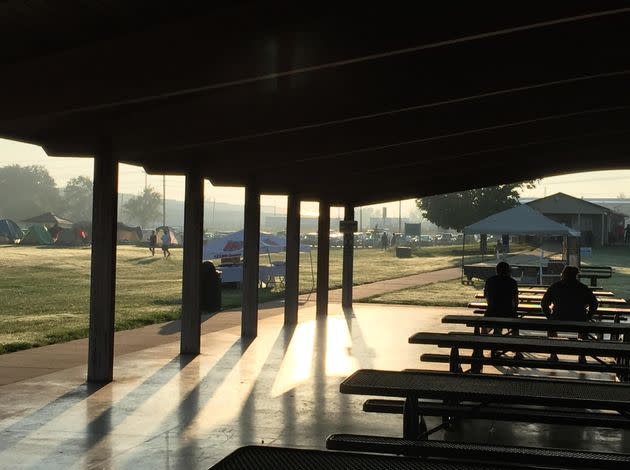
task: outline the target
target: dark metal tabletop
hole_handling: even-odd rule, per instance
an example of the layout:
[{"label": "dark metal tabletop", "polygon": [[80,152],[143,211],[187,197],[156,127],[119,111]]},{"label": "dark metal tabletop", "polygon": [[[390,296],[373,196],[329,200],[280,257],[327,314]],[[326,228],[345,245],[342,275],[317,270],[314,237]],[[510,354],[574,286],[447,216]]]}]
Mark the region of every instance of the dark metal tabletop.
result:
[{"label": "dark metal tabletop", "polygon": [[[620,314],[626,314],[630,315],[630,307],[600,307],[592,315]],[[519,303],[517,309],[520,312],[542,312],[542,307],[541,309],[540,303]],[[485,309],[487,308],[487,302],[483,301],[473,301],[468,304],[468,308]]]},{"label": "dark metal tabletop", "polygon": [[415,458],[410,458],[352,453],[262,446],[247,446],[237,450],[212,467],[213,470],[498,470],[506,468],[516,468],[502,464],[498,466],[491,465],[473,464],[462,462],[428,461]]},{"label": "dark metal tabletop", "polygon": [[630,410],[630,385],[595,381],[586,381],[563,379],[546,379],[516,376],[461,374],[436,371],[422,371],[404,372],[363,369],[354,373],[340,384],[340,392],[348,394],[435,399],[487,403],[503,403],[611,410]]},{"label": "dark metal tabletop", "polygon": [[515,328],[526,330],[571,332],[586,333],[615,333],[619,334],[630,333],[630,324],[626,324],[607,322],[573,322],[553,320],[549,320],[545,318],[518,318],[496,317],[481,317],[473,315],[447,315],[442,318],[442,323],[453,324],[462,324],[467,326],[488,327]]}]

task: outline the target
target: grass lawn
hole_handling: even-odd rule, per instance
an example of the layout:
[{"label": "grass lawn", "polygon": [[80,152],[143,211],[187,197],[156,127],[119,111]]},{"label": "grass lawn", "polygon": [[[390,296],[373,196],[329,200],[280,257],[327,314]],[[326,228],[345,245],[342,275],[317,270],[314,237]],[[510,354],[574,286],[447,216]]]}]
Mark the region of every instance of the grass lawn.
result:
[{"label": "grass lawn", "polygon": [[[626,298],[630,303],[630,247],[624,246],[609,247],[593,249],[593,256],[588,258],[583,258],[581,263],[586,264],[613,267],[613,276],[609,279],[602,279],[598,280],[598,284],[608,290],[612,291],[619,297]],[[589,282],[588,278],[585,282]]]},{"label": "grass lawn", "polygon": [[[459,279],[451,281],[441,282],[393,292],[363,300],[361,301],[379,303],[404,304],[438,306],[465,306],[474,299],[475,294],[483,291],[483,282],[477,281],[475,286],[462,285]],[[594,249],[592,257],[583,259],[583,264],[612,266],[614,271],[612,278],[599,280],[598,285],[614,292],[618,297],[625,298],[630,301],[630,248],[621,246]]]},{"label": "grass lawn", "polygon": [[[0,353],[86,337],[88,329],[90,248],[55,248],[0,245],[0,258],[3,272],[0,281]],[[179,318],[181,297],[182,250],[172,249],[173,256],[166,261],[160,256],[150,257],[146,248],[130,246],[118,246],[117,258],[116,330],[121,330]],[[397,259],[392,250],[355,249],[355,285],[456,266],[460,262],[461,247],[431,247],[418,250],[412,259]],[[342,249],[332,249],[330,259],[330,287],[341,287],[342,263]],[[307,293],[312,288],[311,267],[308,254],[302,254],[301,261],[300,290]],[[225,288],[222,293],[224,308],[238,307],[241,302],[241,290]],[[261,302],[282,297],[284,291],[280,288],[261,289],[258,296]],[[316,272],[316,250],[312,254],[314,268]],[[267,256],[262,256],[261,263],[267,262]]]}]

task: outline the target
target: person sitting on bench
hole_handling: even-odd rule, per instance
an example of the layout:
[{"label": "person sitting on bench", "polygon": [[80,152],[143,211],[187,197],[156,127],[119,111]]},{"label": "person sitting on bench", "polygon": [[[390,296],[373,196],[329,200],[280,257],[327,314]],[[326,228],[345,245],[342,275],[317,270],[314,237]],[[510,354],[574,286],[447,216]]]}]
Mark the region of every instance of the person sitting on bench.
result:
[{"label": "person sitting on bench", "polygon": [[[510,276],[511,268],[507,262],[501,261],[496,266],[496,270],[497,274],[487,279],[484,288],[484,296],[487,302],[487,308],[484,316],[493,317],[509,317],[513,318],[517,316],[518,296],[518,283]],[[502,328],[494,328],[494,335],[502,335]],[[518,335],[518,329],[513,329],[513,335]],[[516,353],[517,359],[523,355]],[[484,333],[489,332],[485,329]]]},{"label": "person sitting on bench", "polygon": [[[550,286],[545,293],[541,302],[541,307],[545,316],[551,320],[578,321],[589,321],[591,317],[598,307],[598,303],[596,298],[591,289],[578,280],[579,271],[577,267],[571,266],[567,266],[562,270],[561,279]],[[552,331],[548,332],[548,337],[557,337],[557,332]],[[580,356],[579,360],[582,364],[586,361],[585,356]],[[557,361],[557,355],[552,354],[549,359]],[[585,339],[581,334],[580,339]]]}]

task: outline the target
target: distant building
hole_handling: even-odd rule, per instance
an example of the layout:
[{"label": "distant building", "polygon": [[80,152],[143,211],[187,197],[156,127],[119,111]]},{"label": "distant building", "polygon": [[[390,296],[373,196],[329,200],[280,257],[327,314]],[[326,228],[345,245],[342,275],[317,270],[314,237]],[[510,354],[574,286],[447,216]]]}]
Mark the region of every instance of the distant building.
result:
[{"label": "distant building", "polygon": [[623,240],[623,229],[625,221],[625,215],[598,204],[574,197],[560,192],[546,197],[526,202],[529,206],[540,212],[549,218],[581,232],[581,245],[586,246],[603,246],[618,243]]}]

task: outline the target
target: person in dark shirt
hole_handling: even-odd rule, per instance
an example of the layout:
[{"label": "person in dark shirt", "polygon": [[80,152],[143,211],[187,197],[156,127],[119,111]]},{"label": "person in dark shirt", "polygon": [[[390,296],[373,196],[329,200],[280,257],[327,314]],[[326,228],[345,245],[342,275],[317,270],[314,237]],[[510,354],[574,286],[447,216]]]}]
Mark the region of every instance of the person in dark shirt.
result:
[{"label": "person in dark shirt", "polygon": [[[547,290],[543,297],[541,304],[544,315],[551,320],[576,321],[589,321],[591,317],[598,307],[597,299],[589,287],[579,281],[578,276],[579,271],[577,267],[571,266],[566,266],[561,275],[561,280],[551,285]],[[552,337],[557,337],[557,332],[549,331],[547,336]],[[553,354],[548,359],[552,361],[558,361],[557,355]],[[579,356],[580,363],[586,362],[585,356]],[[579,336],[583,339],[583,335]]]},{"label": "person in dark shirt", "polygon": [[484,296],[487,302],[486,316],[501,317],[517,317],[518,295],[518,287],[517,283],[510,275],[510,265],[505,262],[499,262],[496,267],[497,274],[487,279],[484,288]]},{"label": "person in dark shirt", "polygon": [[[497,274],[487,279],[484,288],[484,296],[487,302],[487,308],[484,316],[495,317],[517,317],[518,295],[518,287],[517,283],[510,275],[511,269],[509,263],[501,261],[497,264],[496,269]],[[494,328],[494,335],[502,335],[502,328]],[[519,332],[518,329],[513,329],[512,335],[518,336]],[[518,360],[522,358],[522,354],[518,351],[515,356]],[[496,356],[500,354],[493,350],[492,355]],[[487,334],[487,330],[482,331]]]},{"label": "person in dark shirt", "polygon": [[578,268],[571,266],[566,266],[561,275],[561,280],[551,285],[545,293],[541,302],[541,306],[544,314],[551,320],[580,321],[588,321],[598,307],[597,299],[589,287],[582,283],[578,279]]}]

